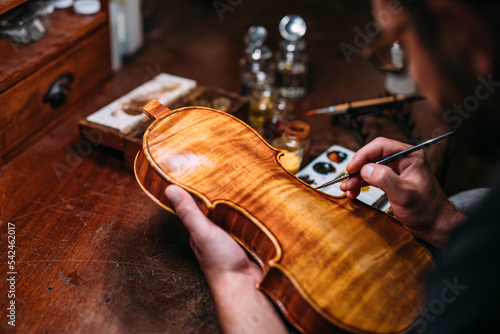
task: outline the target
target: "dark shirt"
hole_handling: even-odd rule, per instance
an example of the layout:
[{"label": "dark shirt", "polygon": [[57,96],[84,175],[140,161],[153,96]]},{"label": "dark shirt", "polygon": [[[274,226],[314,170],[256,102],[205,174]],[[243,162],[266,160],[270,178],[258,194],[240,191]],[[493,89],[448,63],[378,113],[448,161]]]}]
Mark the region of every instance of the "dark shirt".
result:
[{"label": "dark shirt", "polygon": [[500,333],[500,183],[497,182],[495,187],[476,212],[451,234],[437,265],[437,269],[429,279],[426,287],[427,291],[428,303],[422,318],[410,333],[442,334],[453,333]]}]

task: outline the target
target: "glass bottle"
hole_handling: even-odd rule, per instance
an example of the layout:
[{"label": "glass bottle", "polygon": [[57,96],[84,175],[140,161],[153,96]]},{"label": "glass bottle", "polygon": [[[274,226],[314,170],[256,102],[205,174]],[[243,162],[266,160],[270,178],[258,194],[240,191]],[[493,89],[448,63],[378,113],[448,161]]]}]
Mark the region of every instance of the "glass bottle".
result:
[{"label": "glass bottle", "polygon": [[257,84],[258,79],[257,75],[261,72],[266,74],[266,82],[271,86],[274,82],[274,74],[273,53],[267,46],[263,44],[267,36],[267,30],[261,26],[252,26],[249,29],[244,39],[246,46],[244,55],[240,60],[240,66],[241,94],[244,96],[250,96],[253,89]]},{"label": "glass bottle", "polygon": [[266,121],[274,105],[275,99],[275,92],[273,86],[269,82],[267,75],[263,72],[258,72],[256,76],[257,80],[254,86],[251,90],[249,115],[248,116],[248,121],[251,127],[255,129],[260,135],[264,135],[264,129],[266,125]]},{"label": "glass bottle", "polygon": [[307,94],[308,62],[308,56],[306,50],[306,42],[302,39],[306,31],[306,26],[305,22],[300,16],[294,15],[287,15],[281,20],[279,30],[283,39],[281,40],[276,62],[276,87],[280,96],[293,100],[304,98]]}]

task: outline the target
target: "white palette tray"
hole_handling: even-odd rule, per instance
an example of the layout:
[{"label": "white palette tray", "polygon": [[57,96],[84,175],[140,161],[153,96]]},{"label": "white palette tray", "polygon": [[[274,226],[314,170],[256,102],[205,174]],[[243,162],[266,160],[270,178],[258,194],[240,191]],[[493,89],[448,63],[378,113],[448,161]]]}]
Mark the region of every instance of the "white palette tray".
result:
[{"label": "white palette tray", "polygon": [[[334,145],[324,152],[295,175],[313,187],[317,187],[336,178],[344,173],[348,162],[351,160],[355,153],[355,152],[340,146]],[[384,209],[379,207],[380,202],[379,200],[384,196],[384,192],[378,188],[370,186],[363,189],[358,197],[359,200],[369,205],[377,204],[377,208]],[[319,190],[331,195],[340,196],[344,193],[340,189],[340,183],[335,184]]]}]

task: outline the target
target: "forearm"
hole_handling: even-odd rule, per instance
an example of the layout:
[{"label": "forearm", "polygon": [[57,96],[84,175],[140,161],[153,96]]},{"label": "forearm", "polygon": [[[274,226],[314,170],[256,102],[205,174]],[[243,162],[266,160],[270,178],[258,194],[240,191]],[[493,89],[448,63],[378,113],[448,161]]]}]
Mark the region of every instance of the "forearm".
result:
[{"label": "forearm", "polygon": [[233,272],[216,275],[207,275],[215,302],[217,311],[222,328],[225,333],[288,333],[284,325],[270,300],[260,291],[256,288],[257,280],[255,275],[249,275]]}]

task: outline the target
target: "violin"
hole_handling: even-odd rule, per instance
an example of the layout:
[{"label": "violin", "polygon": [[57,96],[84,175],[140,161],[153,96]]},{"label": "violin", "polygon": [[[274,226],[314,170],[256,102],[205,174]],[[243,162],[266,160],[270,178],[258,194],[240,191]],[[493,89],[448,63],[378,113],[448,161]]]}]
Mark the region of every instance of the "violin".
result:
[{"label": "violin", "polygon": [[287,319],[299,330],[306,333],[405,333],[417,322],[423,309],[423,284],[435,265],[428,250],[395,219],[357,200],[351,201],[344,196],[334,197],[316,190],[287,171],[280,164],[281,153],[266,143],[252,128],[229,114],[212,109],[199,107],[186,107],[172,111],[153,99],[142,111],[155,120],[144,133],[142,148],[135,159],[135,174],[138,182],[147,195],[160,206],[174,213],[172,206],[163,192],[169,184],[176,184],[192,194],[203,213],[226,231],[253,256],[264,272],[264,278],[257,287],[268,296]]}]

